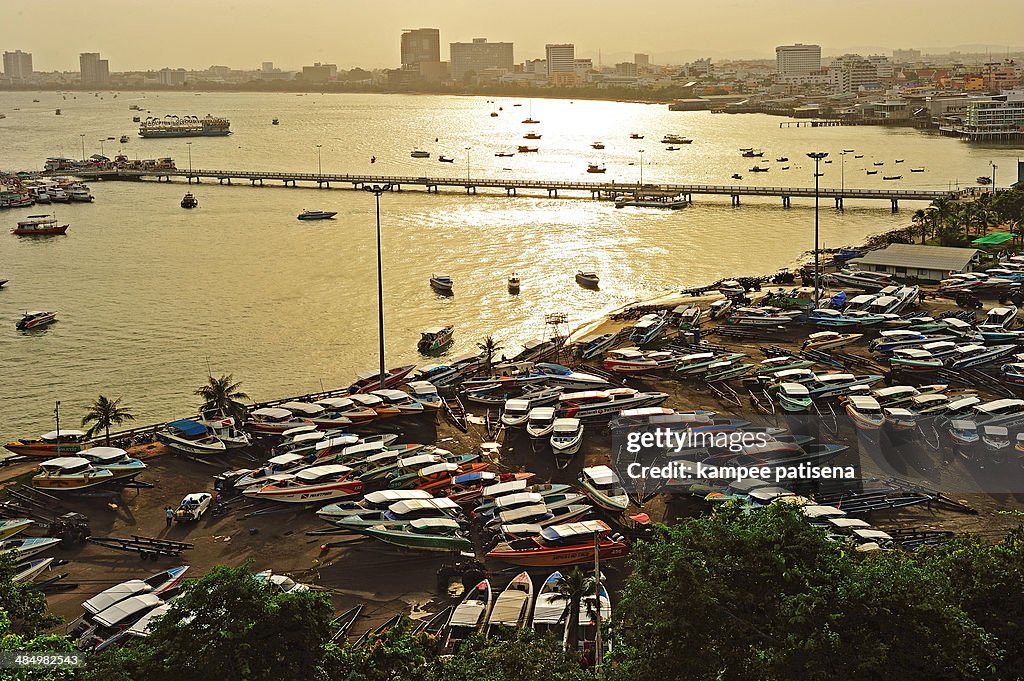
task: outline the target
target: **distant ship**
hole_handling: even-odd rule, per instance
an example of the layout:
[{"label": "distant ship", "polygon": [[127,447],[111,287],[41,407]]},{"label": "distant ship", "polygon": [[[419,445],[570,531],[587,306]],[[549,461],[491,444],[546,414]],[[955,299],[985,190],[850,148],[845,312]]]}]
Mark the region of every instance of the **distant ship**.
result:
[{"label": "distant ship", "polygon": [[158,118],[148,118],[140,124],[139,135],[144,138],[192,137],[199,136],[226,136],[231,134],[229,129],[230,123],[228,119],[208,115],[201,119],[194,116],[179,117],[175,116],[168,116],[162,119]]}]

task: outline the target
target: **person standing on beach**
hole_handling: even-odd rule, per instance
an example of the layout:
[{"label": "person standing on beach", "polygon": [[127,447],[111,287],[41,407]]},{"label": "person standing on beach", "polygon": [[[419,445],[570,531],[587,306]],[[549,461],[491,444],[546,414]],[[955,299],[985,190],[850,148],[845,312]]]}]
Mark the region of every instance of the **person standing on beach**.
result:
[{"label": "person standing on beach", "polygon": [[165,509],[166,523],[166,527],[169,528],[171,527],[174,515],[174,511],[169,505]]}]

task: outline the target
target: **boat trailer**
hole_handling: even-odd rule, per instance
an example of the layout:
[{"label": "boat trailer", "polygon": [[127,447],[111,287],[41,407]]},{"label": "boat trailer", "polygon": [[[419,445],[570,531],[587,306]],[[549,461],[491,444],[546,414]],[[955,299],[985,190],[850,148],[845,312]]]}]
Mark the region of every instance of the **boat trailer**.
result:
[{"label": "boat trailer", "polygon": [[88,542],[107,548],[123,551],[137,552],[142,560],[156,560],[159,556],[177,557],[185,550],[194,549],[194,544],[134,535],[129,538],[119,537],[89,537]]}]

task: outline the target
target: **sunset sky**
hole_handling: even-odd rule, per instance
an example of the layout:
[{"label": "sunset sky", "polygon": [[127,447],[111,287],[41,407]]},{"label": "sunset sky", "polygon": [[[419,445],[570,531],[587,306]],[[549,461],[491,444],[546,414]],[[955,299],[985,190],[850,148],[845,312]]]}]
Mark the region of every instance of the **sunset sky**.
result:
[{"label": "sunset sky", "polygon": [[850,0],[840,3],[823,0],[649,0],[639,3],[599,0],[516,0],[504,3],[481,0],[381,0],[371,3],[334,0],[176,0],[169,2],[127,0],[51,1],[3,0],[0,24],[0,51],[19,49],[33,53],[36,70],[77,70],[80,51],[101,51],[113,71],[171,67],[204,68],[217,63],[237,68],[257,68],[263,60],[289,70],[316,61],[336,63],[340,68],[397,66],[399,58],[399,34],[403,28],[434,27],[441,29],[442,59],[447,59],[447,43],[480,37],[514,42],[516,61],[542,56],[545,42],[574,42],[579,56],[597,58],[599,49],[605,64],[632,58],[634,52],[648,52],[656,63],[674,63],[699,57],[773,58],[775,45],[796,42],[821,44],[826,55],[847,51],[888,52],[893,48],[955,49],[990,45],[995,56],[1024,44],[1024,3],[1014,0],[997,0],[968,7],[960,0]]}]

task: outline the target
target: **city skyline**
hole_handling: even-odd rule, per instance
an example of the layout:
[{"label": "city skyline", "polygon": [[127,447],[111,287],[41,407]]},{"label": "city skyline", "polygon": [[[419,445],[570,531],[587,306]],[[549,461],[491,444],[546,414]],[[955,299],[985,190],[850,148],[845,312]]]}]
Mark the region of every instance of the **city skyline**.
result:
[{"label": "city skyline", "polygon": [[[913,47],[926,52],[988,47],[994,58],[1019,49],[1017,27],[1024,22],[1024,8],[1013,2],[992,2],[985,13],[963,13],[961,4],[950,1],[887,3],[880,0],[864,0],[854,14],[805,0],[787,0],[785,11],[750,0],[732,0],[714,5],[653,0],[629,11],[630,22],[607,21],[616,6],[595,13],[593,3],[570,0],[554,5],[527,0],[517,3],[514,11],[499,13],[466,0],[453,0],[424,7],[386,1],[370,7],[360,5],[328,6],[308,0],[295,0],[285,11],[267,0],[251,0],[240,10],[238,5],[178,0],[175,13],[159,16],[159,29],[140,23],[140,5],[123,0],[96,0],[88,5],[68,5],[61,8],[62,21],[52,22],[54,9],[24,0],[8,0],[5,28],[0,34],[0,50],[32,52],[35,71],[76,71],[80,52],[99,52],[110,61],[112,71],[149,70],[171,66],[197,70],[217,63],[247,70],[268,61],[290,70],[317,61],[345,67],[394,68],[401,63],[399,38],[403,30],[429,26],[440,30],[441,58],[447,60],[448,44],[486,37],[489,41],[515,43],[516,61],[544,57],[546,43],[575,43],[577,56],[612,63],[638,52],[650,53],[653,63],[676,63],[700,56],[741,59],[774,59],[777,44],[820,43],[824,57],[849,52],[871,53]],[[702,30],[672,30],[673,22],[692,27],[698,20]],[[959,11],[956,22],[947,21],[953,11]],[[653,32],[651,26],[670,27]]]}]

